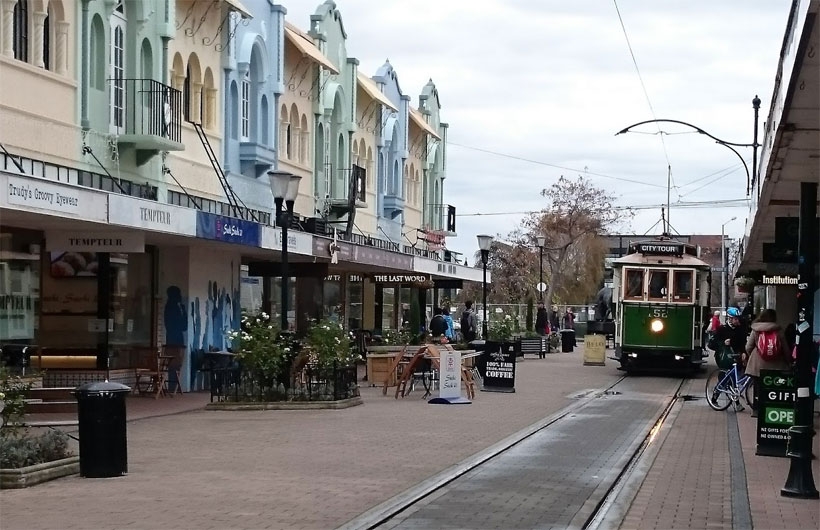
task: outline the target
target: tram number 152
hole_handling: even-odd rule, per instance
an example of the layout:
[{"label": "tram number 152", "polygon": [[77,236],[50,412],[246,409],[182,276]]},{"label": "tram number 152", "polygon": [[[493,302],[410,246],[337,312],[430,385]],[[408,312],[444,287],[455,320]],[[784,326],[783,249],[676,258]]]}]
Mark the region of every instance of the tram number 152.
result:
[{"label": "tram number 152", "polygon": [[664,308],[653,308],[649,316],[652,318],[667,318],[668,316],[667,310]]}]

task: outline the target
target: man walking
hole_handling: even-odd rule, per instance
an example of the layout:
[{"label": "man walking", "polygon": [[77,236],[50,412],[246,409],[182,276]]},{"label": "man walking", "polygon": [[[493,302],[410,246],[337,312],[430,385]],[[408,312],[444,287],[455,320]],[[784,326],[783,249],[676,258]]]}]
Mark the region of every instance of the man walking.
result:
[{"label": "man walking", "polygon": [[460,323],[462,336],[467,343],[475,340],[477,331],[477,321],[475,313],[472,309],[473,301],[465,301],[465,308],[462,312]]}]

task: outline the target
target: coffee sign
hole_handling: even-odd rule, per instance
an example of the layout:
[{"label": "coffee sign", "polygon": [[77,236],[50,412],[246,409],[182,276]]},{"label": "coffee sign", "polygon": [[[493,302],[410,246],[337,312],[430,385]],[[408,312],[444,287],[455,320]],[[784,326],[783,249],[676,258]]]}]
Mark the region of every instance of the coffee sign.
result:
[{"label": "coffee sign", "polygon": [[485,348],[481,355],[481,363],[483,366],[484,375],[482,391],[507,392],[511,393],[515,391],[515,378],[516,356],[514,343],[486,341]]}]

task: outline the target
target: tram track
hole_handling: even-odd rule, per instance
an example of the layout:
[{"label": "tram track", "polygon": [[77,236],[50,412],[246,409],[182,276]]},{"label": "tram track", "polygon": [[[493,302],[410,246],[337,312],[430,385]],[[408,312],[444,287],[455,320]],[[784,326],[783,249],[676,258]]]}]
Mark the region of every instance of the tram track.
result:
[{"label": "tram track", "polygon": [[[608,386],[588,394],[576,403],[571,404],[559,411],[501,441],[487,449],[463,461],[367,511],[339,528],[342,529],[373,529],[387,526],[417,505],[441,492],[441,490],[468,473],[481,468],[537,434],[542,433],[580,412],[596,400],[606,396],[619,394],[616,387],[629,377],[624,375]],[[622,466],[614,480],[606,489],[590,514],[583,518],[583,525],[572,525],[578,528],[596,528],[596,522],[602,519],[602,514],[613,505],[615,499],[634,474],[647,451],[665,423],[680,396],[680,391],[686,379],[682,378],[677,384],[674,393],[658,415],[650,424],[650,428]]]}]

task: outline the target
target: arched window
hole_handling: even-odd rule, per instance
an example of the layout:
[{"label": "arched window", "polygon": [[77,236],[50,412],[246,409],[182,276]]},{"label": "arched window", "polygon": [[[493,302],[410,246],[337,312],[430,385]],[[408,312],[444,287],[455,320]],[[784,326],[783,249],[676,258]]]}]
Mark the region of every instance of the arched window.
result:
[{"label": "arched window", "polygon": [[288,158],[294,160],[298,160],[299,150],[300,126],[300,122],[299,118],[300,114],[295,103],[291,105],[290,114],[288,138]]},{"label": "arched window", "polygon": [[309,134],[307,118],[305,114],[302,114],[301,119],[300,132],[301,136],[300,141],[300,162],[307,165],[309,162]]},{"label": "arched window", "polygon": [[14,57],[19,60],[26,62],[28,61],[28,53],[29,49],[28,42],[29,19],[28,14],[28,0],[18,0],[14,7],[13,16],[13,47]]},{"label": "arched window", "polygon": [[43,23],[43,58],[44,68],[47,70],[52,70],[51,51],[51,44],[52,38],[51,33],[51,29],[52,9],[50,5],[48,6],[46,16]]},{"label": "arched window", "polygon": [[287,106],[283,104],[280,109],[279,122],[279,132],[278,145],[280,158],[283,159],[287,158],[287,139],[289,128],[289,123]]},{"label": "arched window", "polygon": [[249,141],[250,135],[250,77],[249,72],[246,71],[241,82],[241,107],[240,112],[241,134],[241,141],[245,142]]},{"label": "arched window", "polygon": [[124,125],[125,112],[125,40],[126,16],[124,3],[120,2],[115,9],[111,18],[111,38],[110,75],[112,82],[110,94],[111,100],[111,131],[118,134]]},{"label": "arched window", "polygon": [[102,91],[106,89],[104,85],[106,76],[105,59],[106,54],[105,45],[104,28],[102,20],[98,14],[92,19],[90,37],[90,52],[92,59],[90,65],[90,83],[96,89]]}]

